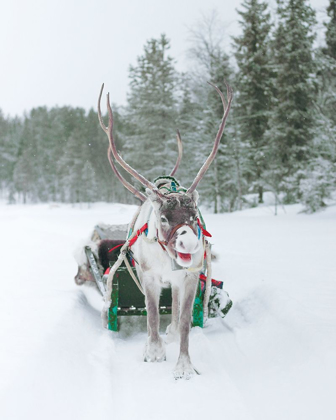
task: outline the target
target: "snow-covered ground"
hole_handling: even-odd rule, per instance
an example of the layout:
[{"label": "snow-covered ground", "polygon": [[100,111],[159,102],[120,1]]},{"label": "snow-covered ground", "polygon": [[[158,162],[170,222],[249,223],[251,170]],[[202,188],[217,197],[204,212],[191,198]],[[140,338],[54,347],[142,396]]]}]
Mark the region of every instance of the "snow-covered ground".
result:
[{"label": "snow-covered ground", "polygon": [[77,267],[72,254],[79,242],[86,239],[96,222],[127,223],[135,210],[135,206],[95,204],[91,209],[67,206],[34,205],[10,206],[1,203],[0,208],[1,258],[0,329],[0,416],[1,420],[146,419],[203,419],[207,418],[273,420],[336,419],[335,385],[336,379],[336,206],[314,215],[299,214],[300,206],[287,206],[286,213],[280,208],[278,217],[273,217],[273,209],[263,207],[225,215],[205,215],[208,230],[213,234],[214,251],[221,257],[214,265],[214,278],[222,279],[235,305],[224,320],[214,319],[206,329],[192,329],[190,348],[193,363],[202,374],[189,381],[174,381],[172,371],[177,359],[178,345],[174,343],[167,346],[167,362],[158,364],[144,363],[141,358],[146,335],[145,321],[140,317],[132,324],[125,317],[120,333],[112,333],[101,328],[100,312],[88,302],[94,299],[83,288],[75,285],[73,280]]}]

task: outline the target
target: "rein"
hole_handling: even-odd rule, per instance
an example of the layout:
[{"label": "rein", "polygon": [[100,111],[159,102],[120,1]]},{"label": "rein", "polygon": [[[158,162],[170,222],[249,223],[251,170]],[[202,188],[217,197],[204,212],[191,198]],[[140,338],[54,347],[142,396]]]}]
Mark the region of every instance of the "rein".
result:
[{"label": "rein", "polygon": [[[182,223],[177,225],[170,231],[170,232],[166,241],[160,241],[158,238],[158,242],[162,245],[163,245],[167,246],[170,241],[178,229],[184,226],[190,227],[196,236],[198,236],[197,233],[193,227],[186,223]],[[158,236],[158,229],[157,231],[157,238]]]},{"label": "rein", "polygon": [[[205,238],[206,236],[211,237],[212,235],[202,227],[199,217],[197,220],[199,231],[203,233],[203,247],[204,251],[201,263],[198,267],[193,267],[185,268],[186,271],[192,272],[196,272],[201,270],[204,265],[204,260],[207,253],[207,248],[209,245]],[[160,245],[164,252],[168,252],[167,251],[166,247],[173,236],[179,228],[183,226],[190,226],[196,235],[195,231],[189,224],[183,223],[174,227],[170,233],[167,241],[161,241],[158,237],[158,230],[157,232],[157,236],[153,238],[154,239],[149,242],[153,243],[157,242]],[[146,223],[139,229],[133,233],[132,237],[128,239],[128,248],[129,250],[143,233],[148,231],[148,223]],[[146,235],[141,237],[146,240]],[[207,258],[207,267],[209,264]],[[199,240],[201,235],[198,235]],[[209,255],[211,259],[211,254],[209,254]]]},{"label": "rein", "polygon": [[[152,209],[150,212],[148,218],[148,222],[146,223],[135,233],[133,231],[137,218],[140,212],[140,207],[138,211],[133,219],[129,230],[129,248],[136,242],[140,235],[144,233],[146,234],[146,237],[143,237],[147,242],[158,243],[165,252],[167,252],[166,248],[178,229],[184,226],[189,226],[197,237],[199,240],[202,233],[204,237],[212,237],[212,235],[206,230],[205,225],[203,218],[199,209],[198,208],[197,228],[197,232],[194,227],[187,223],[182,223],[177,225],[172,228],[166,240],[159,240],[159,233],[157,228],[156,237],[150,240],[146,239],[147,235],[148,231],[149,219],[152,213]],[[179,182],[172,176],[160,176],[155,179],[154,182],[158,187],[159,190],[167,190],[166,194],[173,193],[184,193],[188,190],[180,186]],[[133,238],[130,238],[131,234]],[[203,248],[205,245],[203,243]],[[159,182],[162,181],[162,184]]]},{"label": "rein", "polygon": [[[168,236],[168,239],[165,241],[161,241],[158,237],[158,229],[157,232],[157,236],[155,237],[153,242],[157,242],[160,244],[164,251],[166,251],[165,247],[166,247],[172,238],[173,236],[180,227],[187,226],[191,228],[195,234],[196,235],[195,229],[191,226],[190,225],[185,223],[180,223],[182,224],[177,225],[173,228]],[[136,232],[129,241],[129,249],[136,242],[142,233],[146,232],[148,229],[148,223],[145,223],[141,228],[136,231]],[[205,229],[202,226],[199,218],[197,218],[197,223],[200,230],[204,236],[208,237],[212,237],[212,235]],[[116,247],[109,251],[110,252],[114,249],[121,245],[116,246]]]},{"label": "rein", "polygon": [[[166,247],[173,236],[180,227],[189,225],[185,223],[175,226],[170,233],[167,241],[160,241],[158,237],[158,231],[156,237],[149,239],[147,238],[148,228],[148,222],[135,232],[132,232],[141,208],[140,206],[139,209],[134,216],[130,226],[128,237],[125,243],[121,246],[119,255],[117,260],[111,268],[107,279],[105,297],[104,295],[105,304],[102,312],[102,316],[107,325],[108,322],[108,310],[111,305],[112,284],[114,276],[121,263],[124,262],[129,273],[142,294],[144,294],[141,284],[134,273],[128,261],[127,253],[141,235],[146,242],[153,243],[158,242],[164,251],[167,252]],[[186,271],[193,272],[200,271],[204,265],[204,260],[206,256],[206,265],[207,275],[202,277],[202,280],[206,283],[204,295],[203,306],[205,320],[208,316],[208,306],[211,289],[211,254],[210,245],[205,238],[213,236],[205,229],[205,225],[200,211],[198,209],[199,218],[197,218],[198,232],[199,233],[198,237],[200,240],[200,233],[203,233],[203,247],[204,251],[202,261],[200,267],[192,267],[186,268]],[[111,250],[118,248],[118,245]],[[142,236],[144,232],[146,236]],[[196,233],[192,227],[192,230]]]}]

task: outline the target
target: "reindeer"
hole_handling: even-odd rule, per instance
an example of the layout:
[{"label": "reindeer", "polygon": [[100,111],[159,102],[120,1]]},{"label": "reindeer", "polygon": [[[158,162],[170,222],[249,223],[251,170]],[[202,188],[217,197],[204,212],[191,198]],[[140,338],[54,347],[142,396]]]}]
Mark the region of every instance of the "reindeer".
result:
[{"label": "reindeer", "polygon": [[[109,140],[108,156],[112,169],[124,186],[143,202],[135,222],[134,231],[139,230],[147,222],[148,230],[147,236],[141,234],[138,240],[133,244],[132,249],[136,263],[136,271],[144,292],[147,311],[147,323],[148,335],[144,351],[144,362],[160,362],[166,360],[165,345],[159,334],[159,301],[161,289],[170,284],[172,289],[172,314],[171,323],[167,328],[167,335],[166,342],[170,342],[180,336],[180,352],[177,363],[173,372],[175,379],[183,378],[190,379],[197,371],[191,363],[189,352],[189,336],[193,305],[199,280],[199,275],[203,265],[205,238],[199,231],[198,224],[198,195],[196,188],[214,159],[216,155],[229,112],[233,95],[231,87],[225,82],[227,90],[227,99],[217,86],[208,82],[217,92],[221,98],[224,110],[223,117],[211,152],[189,188],[176,192],[163,188],[170,180],[160,178],[155,184],[149,181],[123,160],[117,150],[113,135],[113,116],[109,97],[107,93],[107,106],[109,119],[108,128],[104,125],[100,106],[104,83],[101,89],[98,102],[98,114],[101,127],[107,135]],[[119,165],[146,188],[146,196],[139,191],[121,176],[113,161],[112,155]],[[182,145],[179,132],[177,132],[180,159]],[[171,174],[175,173],[179,164],[179,158]],[[172,263],[180,269],[174,271]]]}]

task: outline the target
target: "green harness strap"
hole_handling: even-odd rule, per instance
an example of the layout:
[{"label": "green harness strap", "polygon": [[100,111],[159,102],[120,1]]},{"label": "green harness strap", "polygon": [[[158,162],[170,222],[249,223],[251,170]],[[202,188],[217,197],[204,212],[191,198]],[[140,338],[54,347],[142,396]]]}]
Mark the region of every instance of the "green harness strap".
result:
[{"label": "green harness strap", "polygon": [[[160,180],[167,180],[167,179],[171,181],[170,187],[167,186],[167,184],[160,187],[159,186],[159,190],[165,190],[169,192],[170,193],[186,193],[187,191],[188,190],[183,187],[181,187],[179,183],[174,177],[170,176],[160,176],[156,178],[155,178],[153,182],[155,183]],[[206,225],[204,221],[203,217],[199,208],[197,206],[198,214],[199,214],[201,223],[203,228],[206,230]]]}]

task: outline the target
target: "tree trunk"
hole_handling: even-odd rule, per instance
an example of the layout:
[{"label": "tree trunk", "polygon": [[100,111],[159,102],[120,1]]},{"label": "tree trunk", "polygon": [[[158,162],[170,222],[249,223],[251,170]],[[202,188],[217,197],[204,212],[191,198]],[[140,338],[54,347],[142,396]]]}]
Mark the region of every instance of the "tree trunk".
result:
[{"label": "tree trunk", "polygon": [[258,200],[259,204],[262,204],[263,202],[263,186],[259,185],[258,188],[258,198],[259,196]]},{"label": "tree trunk", "polygon": [[235,147],[235,155],[237,167],[237,179],[238,201],[238,209],[241,210],[242,210],[242,193],[241,180],[240,165],[238,152]]}]

